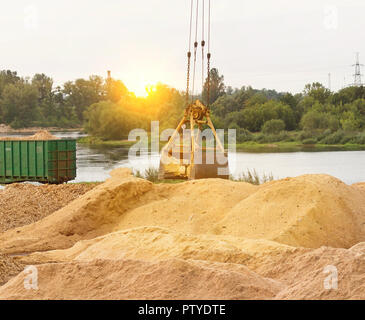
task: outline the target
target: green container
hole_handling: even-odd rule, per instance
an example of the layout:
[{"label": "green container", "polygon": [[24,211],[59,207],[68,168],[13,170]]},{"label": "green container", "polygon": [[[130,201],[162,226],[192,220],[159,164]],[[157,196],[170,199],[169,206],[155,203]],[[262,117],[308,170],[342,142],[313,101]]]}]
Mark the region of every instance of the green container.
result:
[{"label": "green container", "polygon": [[20,141],[16,140],[10,141],[0,141],[0,184],[5,184],[17,182],[30,181],[45,183],[53,183],[57,184],[66,182],[75,179],[76,175],[76,140],[72,139],[66,139],[64,140]]}]

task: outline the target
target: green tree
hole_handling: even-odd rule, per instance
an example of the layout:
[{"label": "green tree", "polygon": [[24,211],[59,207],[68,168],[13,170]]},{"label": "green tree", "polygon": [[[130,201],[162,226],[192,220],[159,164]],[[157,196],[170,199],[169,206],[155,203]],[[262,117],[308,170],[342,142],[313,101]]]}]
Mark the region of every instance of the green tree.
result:
[{"label": "green tree", "polygon": [[0,98],[1,96],[3,91],[6,86],[10,84],[15,84],[21,80],[21,78],[16,74],[18,73],[10,70],[3,70],[1,71],[0,72]]},{"label": "green tree", "polygon": [[[219,75],[218,69],[214,68],[210,70],[210,88],[209,103],[212,104],[221,96],[225,94],[225,91],[224,76]],[[202,96],[205,103],[208,101],[208,76],[207,78],[204,85]]]},{"label": "green tree", "polygon": [[341,121],[342,128],[346,131],[352,132],[357,131],[359,130],[360,126],[360,121],[359,121],[354,113],[350,111],[343,113]]},{"label": "green tree", "polygon": [[39,115],[38,100],[38,93],[35,87],[25,82],[18,82],[20,83],[7,85],[4,89],[2,94],[1,105],[1,109],[3,113],[3,119],[5,123],[10,124],[15,127],[24,127],[31,126],[33,121],[36,120]]},{"label": "green tree", "polygon": [[320,83],[319,82],[315,82],[317,83],[307,84],[305,87],[304,91],[304,95],[312,97],[315,100],[323,104],[325,103],[330,96],[331,94],[331,92]]},{"label": "green tree", "polygon": [[263,126],[262,129],[263,133],[268,134],[277,134],[284,130],[285,128],[285,123],[283,120],[279,119],[271,119],[273,120],[266,121]]},{"label": "green tree", "polygon": [[[258,92],[246,100],[245,105],[245,107],[249,107],[257,105],[261,105],[267,102],[268,100],[266,96],[262,93],[260,92]],[[271,99],[270,101],[272,101]]]},{"label": "green tree", "polygon": [[118,80],[114,80],[113,78],[110,78],[106,79],[104,88],[105,92],[104,99],[110,101],[115,102],[115,103],[120,101],[121,99],[129,94],[128,90],[122,81]]},{"label": "green tree", "polygon": [[223,118],[224,117],[229,113],[237,111],[238,111],[243,108],[242,107],[236,100],[234,96],[230,95],[223,95],[216,100],[212,106],[212,110],[215,115]]},{"label": "green tree", "polygon": [[84,113],[89,106],[102,100],[104,93],[104,86],[103,79],[98,76],[91,76],[88,80],[82,79],[78,79],[74,82],[69,81],[64,84],[63,94],[65,95],[65,103],[70,106],[74,106],[78,118],[80,122],[82,122]]},{"label": "green tree", "polygon": [[331,98],[331,103],[337,105],[351,103],[359,99],[365,99],[365,87],[363,86],[358,87],[352,86],[351,87],[347,87],[333,94]]},{"label": "green tree", "polygon": [[131,130],[137,128],[141,128],[141,116],[130,111],[127,105],[130,101],[124,101],[123,104],[119,104],[108,101],[101,101],[90,106],[85,113],[86,121],[85,128],[90,134],[109,140],[125,139]]},{"label": "green tree", "polygon": [[32,84],[38,91],[38,98],[40,103],[47,102],[51,101],[53,95],[52,90],[53,86],[53,82],[52,78],[49,77],[44,74],[35,74],[33,78],[32,79]]},{"label": "green tree", "polygon": [[316,129],[327,129],[329,126],[329,118],[330,118],[328,114],[319,112],[315,110],[312,110],[305,114],[301,120],[301,125],[304,130],[308,130],[308,131]]},{"label": "green tree", "polygon": [[242,111],[243,119],[242,127],[252,132],[257,132],[260,130],[263,123],[260,113],[259,109],[254,107],[250,107],[252,108],[247,108]]}]

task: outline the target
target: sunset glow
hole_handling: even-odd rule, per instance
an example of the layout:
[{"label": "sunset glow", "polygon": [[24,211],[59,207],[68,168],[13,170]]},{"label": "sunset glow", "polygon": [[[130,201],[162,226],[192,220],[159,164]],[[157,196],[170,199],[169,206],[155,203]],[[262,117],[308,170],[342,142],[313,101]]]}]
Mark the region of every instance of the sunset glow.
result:
[{"label": "sunset glow", "polygon": [[156,88],[157,82],[154,84],[142,84],[139,86],[133,89],[133,88],[128,89],[138,97],[148,97],[151,93],[156,91]]},{"label": "sunset glow", "polygon": [[115,70],[112,76],[118,79],[122,79],[123,83],[125,84],[129,91],[134,93],[138,97],[147,97],[150,91],[159,83],[168,83],[169,79],[165,73],[163,67],[156,66],[153,68],[146,68],[146,70],[140,71],[142,70],[131,72],[122,72],[119,70]]}]

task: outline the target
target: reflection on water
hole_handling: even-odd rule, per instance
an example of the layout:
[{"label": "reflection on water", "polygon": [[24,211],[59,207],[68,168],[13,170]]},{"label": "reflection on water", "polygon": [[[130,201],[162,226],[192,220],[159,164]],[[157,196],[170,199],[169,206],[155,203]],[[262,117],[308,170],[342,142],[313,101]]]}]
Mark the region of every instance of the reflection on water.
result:
[{"label": "reflection on water", "polygon": [[[243,171],[249,169],[255,169],[260,173],[272,173],[275,178],[282,178],[304,174],[317,173],[322,173],[329,174],[338,178],[349,184],[365,181],[365,151],[335,151],[333,152],[306,152],[284,153],[248,153],[238,152],[233,154],[229,154],[230,170],[232,175],[237,176]],[[159,163],[159,154],[153,154],[151,155],[146,152],[139,157],[128,159],[128,148],[122,147],[101,147],[87,146],[78,144],[77,149],[77,179],[73,182],[80,182],[103,181],[109,177],[109,172],[113,169],[119,167],[127,167],[142,171],[151,166],[158,168]],[[77,138],[83,136],[79,133],[75,132],[53,132],[53,134],[61,138]],[[30,134],[18,134],[15,136],[24,136]]]},{"label": "reflection on water", "polygon": [[144,171],[147,167],[158,167],[159,163],[159,154],[149,155],[147,152],[140,155],[141,157],[128,159],[128,153],[129,149],[125,147],[99,147],[87,146],[78,144],[77,149],[77,175],[76,182],[91,181],[103,181],[109,177],[109,173],[112,169],[120,167],[127,167],[136,170]]},{"label": "reflection on water", "polygon": [[335,151],[333,152],[306,152],[254,154],[256,153],[238,153],[230,155],[230,164],[232,172],[236,175],[248,168],[252,169],[256,168],[259,173],[273,173],[274,178],[280,178],[293,177],[305,174],[328,174],[338,178],[346,183],[351,184],[358,182],[365,182],[365,151]]}]

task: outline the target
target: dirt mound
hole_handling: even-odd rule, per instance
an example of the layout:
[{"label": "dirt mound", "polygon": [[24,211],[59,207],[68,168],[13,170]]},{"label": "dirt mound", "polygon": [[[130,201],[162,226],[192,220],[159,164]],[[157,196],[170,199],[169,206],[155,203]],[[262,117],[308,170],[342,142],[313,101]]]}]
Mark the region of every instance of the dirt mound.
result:
[{"label": "dirt mound", "polygon": [[9,126],[4,124],[0,124],[0,133],[4,133],[9,132],[13,129]]},{"label": "dirt mound", "polygon": [[[0,298],[31,299],[246,299],[356,299],[365,297],[365,201],[363,188],[358,185],[349,186],[328,175],[308,175],[271,182],[258,186],[217,179],[191,181],[175,185],[171,184],[155,185],[145,180],[133,177],[128,169],[113,170],[111,178],[52,214],[33,224],[7,231],[0,235],[0,250],[5,253],[34,252],[30,255],[14,257],[12,261],[22,264],[37,264],[39,268],[39,291],[24,291],[23,272],[0,288]],[[329,265],[338,269],[338,289],[326,290],[324,282],[328,276],[324,271]]]},{"label": "dirt mound", "polygon": [[[169,240],[165,237],[159,238],[161,232],[157,233],[156,246],[147,244],[154,240],[151,236],[149,242],[144,239],[137,245],[139,234],[138,229],[123,233],[131,238],[126,241],[120,232],[103,237],[96,241],[82,241],[70,249],[32,255],[34,260],[38,256],[53,262],[39,265],[40,284],[37,292],[25,291],[23,285],[24,275],[21,274],[0,289],[0,298],[13,299],[365,299],[365,243],[359,244],[350,249],[322,247],[318,249],[292,248],[269,242],[243,242],[241,250],[229,247],[227,239],[206,239],[195,244],[197,249],[201,244],[201,252],[195,249],[193,239],[180,243],[181,247],[174,250],[175,241],[162,247],[158,253],[158,245]],[[338,275],[337,288],[329,289],[325,287],[325,282],[334,266]],[[227,242],[216,251],[207,249],[209,241],[216,242],[212,246]],[[192,259],[196,257],[206,259],[205,261]],[[135,252],[128,246],[136,245]],[[61,258],[69,261],[60,263]]]},{"label": "dirt mound", "polygon": [[23,265],[15,260],[14,258],[8,257],[10,256],[0,254],[0,286],[6,283],[10,278],[15,276],[20,272],[23,270]]},{"label": "dirt mound", "polygon": [[359,188],[349,186],[337,179],[326,175],[307,175],[268,183],[258,187],[247,184],[218,180],[208,180],[194,181],[163,189],[154,189],[164,195],[165,199],[157,200],[143,204],[125,213],[116,228],[120,230],[143,226],[158,226],[172,229],[181,232],[197,234],[220,234],[246,238],[271,240],[293,246],[299,246],[316,248],[325,245],[337,247],[349,247],[365,239],[365,203],[363,193]]},{"label": "dirt mound", "polygon": [[49,131],[45,130],[40,130],[33,135],[24,137],[0,137],[0,141],[7,141],[11,140],[18,141],[27,141],[46,140],[58,140],[59,138],[51,134]]},{"label": "dirt mound", "polygon": [[[276,296],[276,299],[365,299],[365,242],[350,249],[343,249],[324,247],[296,256],[286,259],[285,263],[276,263],[276,266],[266,265],[268,272],[262,274],[270,275],[274,273],[279,276],[274,278],[290,284]],[[327,277],[336,276],[334,271],[338,274],[337,287],[325,288],[325,284],[326,278],[330,284],[334,283]]]},{"label": "dirt mound", "polygon": [[327,175],[306,175],[298,177],[286,179],[268,183],[260,187],[258,191],[238,203],[217,225],[218,234],[227,234],[240,237],[266,239],[275,241],[293,246],[299,246],[317,248],[323,245],[335,247],[349,247],[365,239],[365,204],[363,192],[356,187],[349,186],[337,179]]},{"label": "dirt mound", "polygon": [[52,213],[58,210],[87,192],[96,186],[96,184],[75,184],[53,185],[47,185],[37,186],[29,184],[13,184],[0,191],[0,233],[10,229],[30,224],[42,219]]},{"label": "dirt mound", "polygon": [[[257,187],[244,183],[238,183],[217,179],[210,181],[192,181],[177,185],[154,185],[146,180],[133,177],[129,169],[118,169],[111,173],[112,177],[89,192],[53,214],[35,224],[12,230],[0,236],[0,250],[8,253],[29,252],[68,248],[78,241],[85,239],[91,239],[114,231],[144,226],[158,226],[189,233],[211,233],[210,229],[214,224],[224,217],[225,212],[231,209],[236,203],[256,190]],[[214,201],[211,200],[214,193]]]},{"label": "dirt mound", "polygon": [[172,259],[158,262],[150,262],[134,260],[95,260],[91,262],[75,262],[38,265],[38,271],[39,277],[38,290],[24,290],[24,274],[22,273],[0,288],[0,299],[254,299],[273,298],[282,288],[281,284],[273,280],[263,278],[250,271],[245,266],[236,265]]},{"label": "dirt mound", "polygon": [[215,179],[192,181],[175,185],[155,185],[145,180],[133,177],[129,169],[117,169],[112,172],[112,177],[89,192],[53,214],[38,222],[20,229],[12,230],[0,236],[0,250],[6,253],[29,252],[69,248],[78,241],[97,237],[115,231],[147,226],[167,228],[177,232],[192,234],[226,235],[243,238],[270,240],[292,246],[317,248],[323,245],[338,247],[349,247],[365,239],[365,203],[362,189],[355,186],[349,186],[334,178],[326,175],[308,175],[267,183],[259,187],[244,183]]},{"label": "dirt mound", "polygon": [[356,183],[351,186],[356,187],[360,189],[365,191],[365,182],[359,182],[361,183]]},{"label": "dirt mound", "polygon": [[145,226],[153,226],[169,228],[175,231],[192,234],[215,234],[215,226],[236,204],[257,191],[259,187],[246,183],[240,183],[219,179],[211,179],[207,180],[201,180],[191,181],[175,185],[154,185],[153,190],[150,194],[160,195],[160,197],[155,197],[153,201],[140,202],[139,206],[125,213],[121,218],[119,224],[115,227],[116,231]]},{"label": "dirt mound", "polygon": [[97,186],[71,203],[43,219],[33,224],[10,230],[0,235],[0,250],[5,253],[19,253],[35,251],[40,251],[70,247],[76,242],[83,239],[91,239],[104,234],[111,232],[119,218],[125,211],[131,209],[138,201],[141,195],[152,189],[152,183],[142,179],[136,179],[131,176],[130,170],[126,169],[113,172],[113,178],[109,179],[104,183]]},{"label": "dirt mound", "polygon": [[60,262],[65,262],[74,260],[83,261],[91,261],[97,259],[119,260],[120,259],[134,259],[152,261],[175,258],[186,260],[197,260],[227,263],[244,264],[249,267],[253,267],[270,258],[271,261],[299,250],[296,248],[265,240],[256,240],[239,238],[227,236],[201,235],[193,235],[174,232],[168,229],[153,227],[142,227],[133,229],[111,233],[94,239],[81,241],[77,243],[70,249],[34,253],[27,256],[23,256],[19,257],[20,261],[27,264],[32,264]]}]

